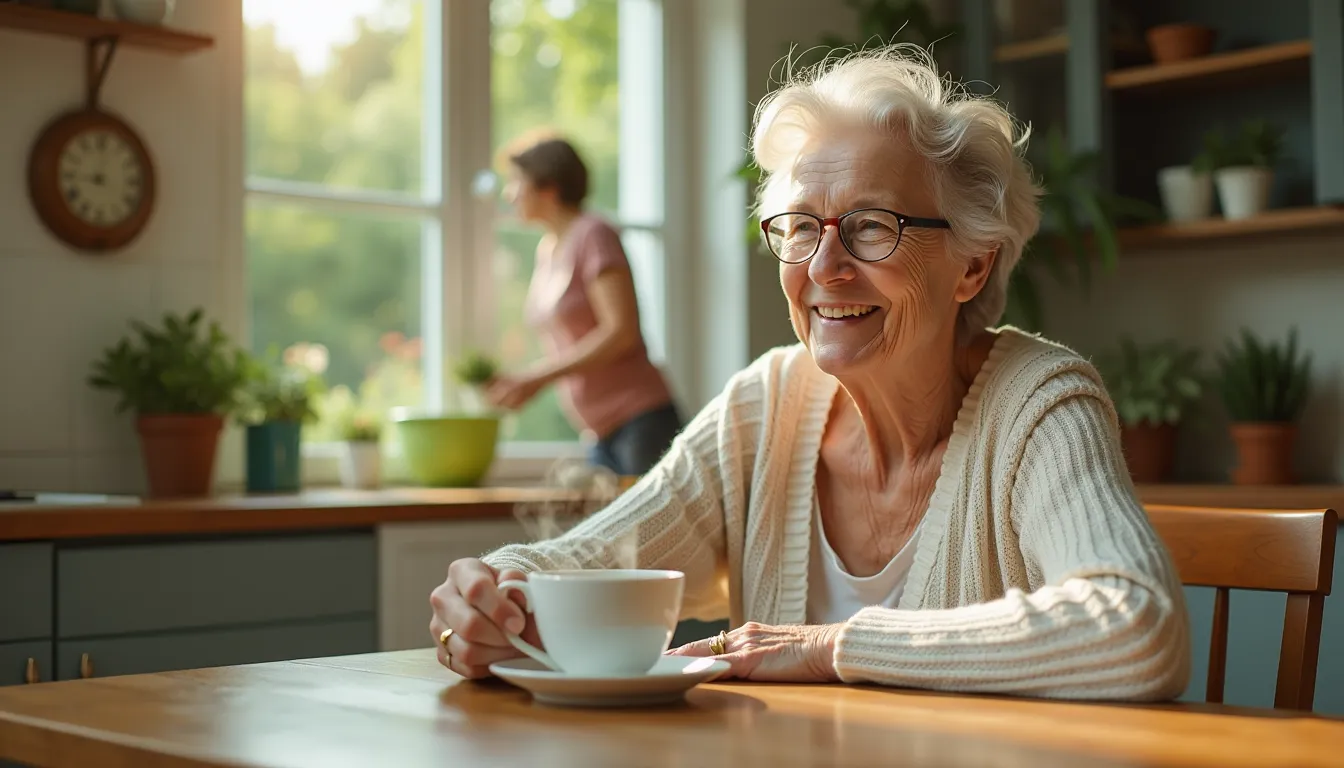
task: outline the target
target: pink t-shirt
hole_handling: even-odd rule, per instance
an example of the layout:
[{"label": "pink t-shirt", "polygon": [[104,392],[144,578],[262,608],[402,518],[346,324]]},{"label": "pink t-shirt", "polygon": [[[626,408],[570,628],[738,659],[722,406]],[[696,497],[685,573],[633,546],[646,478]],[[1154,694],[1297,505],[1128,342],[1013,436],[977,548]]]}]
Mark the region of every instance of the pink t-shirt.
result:
[{"label": "pink t-shirt", "polygon": [[[553,353],[564,353],[598,325],[586,288],[597,276],[609,270],[631,271],[617,231],[596,215],[585,213],[574,220],[554,253],[548,259],[540,247],[525,306],[527,321],[536,328]],[[650,362],[642,335],[637,344],[618,359],[603,366],[568,375],[558,382],[561,400],[576,431],[591,430],[602,439],[635,416],[671,403],[671,393],[659,370]]]}]

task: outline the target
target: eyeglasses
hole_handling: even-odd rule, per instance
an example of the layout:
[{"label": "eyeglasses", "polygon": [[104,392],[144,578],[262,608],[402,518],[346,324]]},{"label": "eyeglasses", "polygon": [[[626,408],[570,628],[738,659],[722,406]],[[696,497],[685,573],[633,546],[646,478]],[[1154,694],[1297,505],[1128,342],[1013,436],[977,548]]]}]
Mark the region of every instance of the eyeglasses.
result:
[{"label": "eyeglasses", "polygon": [[794,264],[806,262],[818,251],[826,226],[837,226],[841,242],[854,257],[864,262],[879,262],[890,256],[899,245],[904,230],[909,227],[950,229],[950,222],[943,219],[911,217],[884,209],[865,208],[848,212],[838,217],[824,218],[812,214],[799,212],[785,212],[764,219],[761,224],[765,239],[774,256],[783,263]]}]

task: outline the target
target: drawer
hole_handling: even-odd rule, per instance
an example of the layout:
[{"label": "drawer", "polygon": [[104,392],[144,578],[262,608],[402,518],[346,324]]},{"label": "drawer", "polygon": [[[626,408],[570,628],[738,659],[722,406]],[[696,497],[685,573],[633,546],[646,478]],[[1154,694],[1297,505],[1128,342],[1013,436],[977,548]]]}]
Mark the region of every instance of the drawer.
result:
[{"label": "drawer", "polygon": [[81,659],[87,654],[92,677],[102,677],[341,655],[369,653],[376,651],[376,620],[372,615],[362,618],[237,629],[167,632],[133,637],[56,641],[57,674],[62,681],[81,678]]},{"label": "drawer", "polygon": [[52,636],[52,585],[53,581],[52,558],[53,546],[47,543],[0,544],[0,641],[46,639]]},{"label": "drawer", "polygon": [[268,624],[299,619],[334,618],[376,612],[376,550],[373,532],[145,543],[59,548],[56,554],[57,590],[57,639],[244,624]]},{"label": "drawer", "polygon": [[27,672],[30,658],[35,662],[39,683],[54,680],[55,669],[52,663],[52,643],[48,641],[28,641],[16,643],[0,643],[0,686],[23,684],[27,682]]}]

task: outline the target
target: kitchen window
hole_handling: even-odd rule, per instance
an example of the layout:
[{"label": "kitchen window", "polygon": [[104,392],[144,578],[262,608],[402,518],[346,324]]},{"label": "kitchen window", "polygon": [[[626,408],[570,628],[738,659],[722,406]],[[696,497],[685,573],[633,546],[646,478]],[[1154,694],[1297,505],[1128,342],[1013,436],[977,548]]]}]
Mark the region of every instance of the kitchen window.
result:
[{"label": "kitchen window", "polygon": [[[321,424],[305,429],[307,452],[317,456],[336,438],[336,415],[355,401],[380,414],[398,405],[452,409],[459,395],[449,372],[454,358],[473,348],[494,353],[506,369],[522,367],[540,355],[536,337],[520,318],[539,232],[512,219],[500,196],[499,148],[520,133],[541,126],[557,128],[574,141],[589,164],[593,190],[588,204],[618,225],[632,263],[650,353],[661,363],[666,337],[663,226],[662,1],[641,0],[245,0],[246,50],[246,249],[251,347],[260,354],[271,350],[320,369],[328,386]],[[531,457],[533,466],[582,449],[552,390],[505,421],[501,457]]]}]

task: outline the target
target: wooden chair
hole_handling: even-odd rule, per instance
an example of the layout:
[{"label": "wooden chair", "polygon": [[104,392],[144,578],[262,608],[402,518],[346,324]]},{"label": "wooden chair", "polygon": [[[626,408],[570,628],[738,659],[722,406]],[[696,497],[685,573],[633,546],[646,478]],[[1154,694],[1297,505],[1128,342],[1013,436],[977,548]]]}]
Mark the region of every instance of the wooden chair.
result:
[{"label": "wooden chair", "polygon": [[1207,702],[1223,702],[1229,615],[1229,589],[1238,589],[1288,592],[1274,704],[1276,709],[1312,710],[1325,597],[1330,593],[1338,519],[1335,510],[1295,510],[1231,509],[1151,505],[1145,506],[1153,526],[1171,552],[1184,585],[1215,587],[1216,593],[1206,693]]}]

